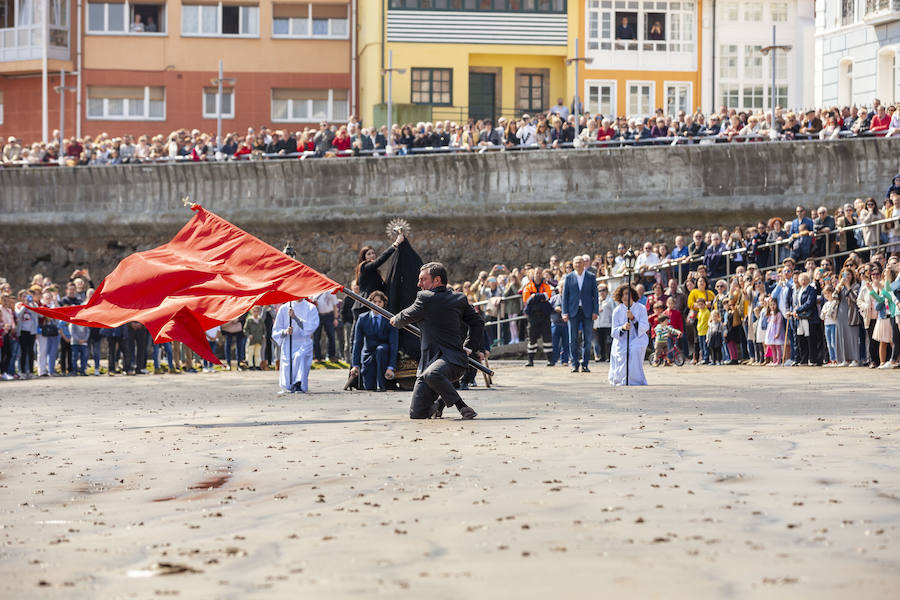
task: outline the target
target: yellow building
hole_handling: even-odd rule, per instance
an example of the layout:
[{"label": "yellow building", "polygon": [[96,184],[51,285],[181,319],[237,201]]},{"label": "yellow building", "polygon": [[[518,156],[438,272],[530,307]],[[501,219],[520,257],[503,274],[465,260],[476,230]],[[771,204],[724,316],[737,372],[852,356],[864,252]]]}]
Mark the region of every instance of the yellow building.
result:
[{"label": "yellow building", "polygon": [[389,78],[381,76],[392,54],[392,68],[405,70],[392,73],[393,122],[447,119],[463,123],[469,118],[509,117],[548,110],[561,97],[571,97],[572,68],[565,65],[569,43],[569,25],[578,14],[576,2],[561,0],[369,0],[359,3],[360,32],[358,41],[360,116],[364,124],[384,125]]}]

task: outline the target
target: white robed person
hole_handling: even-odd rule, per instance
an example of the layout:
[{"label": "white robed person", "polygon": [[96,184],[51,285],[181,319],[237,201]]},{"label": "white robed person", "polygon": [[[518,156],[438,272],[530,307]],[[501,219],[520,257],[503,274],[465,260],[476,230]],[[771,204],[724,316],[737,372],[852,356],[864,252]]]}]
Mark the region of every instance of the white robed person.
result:
[{"label": "white robed person", "polygon": [[305,299],[283,303],[277,311],[271,335],[280,348],[280,365],[279,384],[283,393],[308,392],[308,378],[313,359],[313,342],[312,337],[319,324],[319,316],[317,308]]},{"label": "white robed person", "polygon": [[626,285],[621,285],[615,290],[613,298],[617,305],[613,311],[611,332],[612,342],[610,358],[609,379],[610,384],[618,386],[626,384],[626,364],[628,373],[628,385],[647,385],[643,367],[644,359],[649,339],[647,334],[650,328],[646,308],[638,301],[638,295],[635,289]]}]

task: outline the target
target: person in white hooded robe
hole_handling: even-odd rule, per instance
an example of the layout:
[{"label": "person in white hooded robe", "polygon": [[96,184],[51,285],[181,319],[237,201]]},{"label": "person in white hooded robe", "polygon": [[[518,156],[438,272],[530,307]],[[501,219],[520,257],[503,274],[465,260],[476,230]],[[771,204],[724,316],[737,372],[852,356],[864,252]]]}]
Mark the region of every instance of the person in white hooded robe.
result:
[{"label": "person in white hooded robe", "polygon": [[305,300],[283,303],[278,309],[272,331],[272,337],[280,349],[280,365],[279,384],[282,389],[281,393],[308,392],[308,378],[313,358],[313,344],[312,337],[319,324],[318,311],[314,305]]},{"label": "person in white hooded robe", "polygon": [[614,293],[613,298],[617,305],[613,311],[611,332],[612,342],[609,373],[608,377],[610,384],[617,386],[626,385],[626,364],[628,385],[647,385],[643,364],[649,339],[647,334],[650,329],[646,309],[639,301],[636,289],[622,284]]}]

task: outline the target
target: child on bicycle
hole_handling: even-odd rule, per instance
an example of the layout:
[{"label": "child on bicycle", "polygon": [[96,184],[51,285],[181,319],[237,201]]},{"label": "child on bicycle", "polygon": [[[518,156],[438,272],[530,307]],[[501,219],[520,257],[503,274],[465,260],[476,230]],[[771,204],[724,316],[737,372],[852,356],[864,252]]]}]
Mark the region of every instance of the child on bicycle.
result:
[{"label": "child on bicycle", "polygon": [[664,362],[666,366],[671,366],[672,363],[669,357],[670,347],[672,342],[671,338],[676,338],[681,337],[682,333],[681,331],[669,325],[669,316],[661,312],[657,318],[655,345],[655,361],[658,365]]}]

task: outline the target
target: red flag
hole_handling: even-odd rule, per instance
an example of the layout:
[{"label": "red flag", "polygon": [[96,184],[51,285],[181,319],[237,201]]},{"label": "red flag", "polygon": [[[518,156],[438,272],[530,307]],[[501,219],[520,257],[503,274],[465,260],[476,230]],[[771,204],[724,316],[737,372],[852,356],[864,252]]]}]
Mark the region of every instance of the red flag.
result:
[{"label": "red flag", "polygon": [[109,328],[133,321],[141,322],[148,328],[155,342],[181,341],[207,360],[218,362],[206,340],[205,331],[242,315],[255,305],[271,305],[312,296],[322,292],[342,291],[343,286],[281,252],[195,203],[193,217],[170,242],[154,249],[134,254],[123,260],[110,275],[106,277],[86,304],[56,308],[34,308],[35,312],[79,325]]}]

